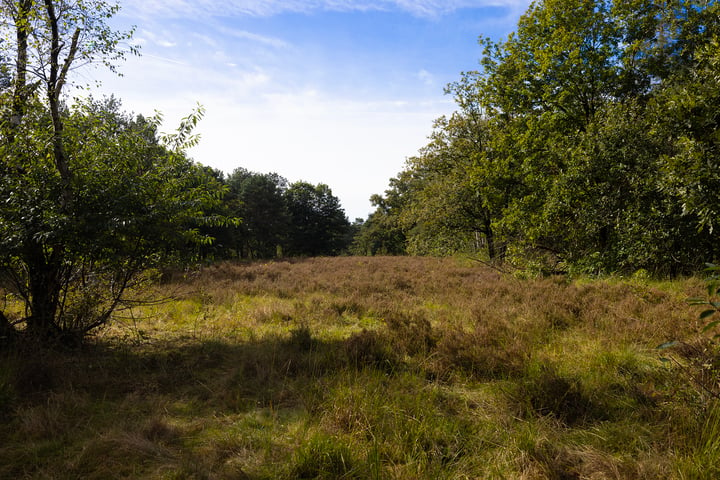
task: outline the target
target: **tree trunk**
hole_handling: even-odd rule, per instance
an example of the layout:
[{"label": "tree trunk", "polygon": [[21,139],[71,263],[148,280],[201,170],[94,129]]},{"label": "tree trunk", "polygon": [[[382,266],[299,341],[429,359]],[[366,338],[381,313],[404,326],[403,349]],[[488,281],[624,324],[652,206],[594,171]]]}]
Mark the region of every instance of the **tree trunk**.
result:
[{"label": "tree trunk", "polygon": [[497,246],[494,232],[490,218],[486,218],[483,222],[483,232],[485,235],[488,253],[489,260],[492,261],[498,260],[502,261],[505,259],[506,249],[502,246]]},{"label": "tree trunk", "polygon": [[28,53],[29,23],[28,18],[30,9],[32,6],[32,0],[23,0],[17,4],[17,18],[14,20],[16,24],[16,35],[17,47],[16,56],[16,68],[13,91],[12,110],[11,125],[18,126],[21,122],[25,112],[25,106],[27,99],[27,73]]},{"label": "tree trunk", "polygon": [[9,320],[4,314],[3,312],[0,312],[0,347],[7,344],[12,342],[17,336],[17,332]]},{"label": "tree trunk", "polygon": [[29,249],[26,261],[29,283],[28,288],[30,299],[30,315],[26,321],[27,327],[26,331],[29,336],[42,342],[56,337],[60,332],[56,319],[59,303],[61,286],[60,281],[60,267],[55,254],[50,254],[50,258],[46,257],[43,246],[33,242]]},{"label": "tree trunk", "polygon": [[77,27],[73,34],[67,55],[62,63],[59,56],[64,45],[61,40],[59,21],[56,14],[54,0],[45,0],[46,10],[51,31],[51,44],[49,68],[49,76],[47,80],[47,94],[53,126],[53,151],[56,167],[61,177],[63,186],[61,197],[61,205],[66,208],[72,203],[71,181],[72,176],[64,146],[64,137],[63,133],[64,127],[60,111],[60,99],[70,66],[74,61],[78,46],[81,30]]}]

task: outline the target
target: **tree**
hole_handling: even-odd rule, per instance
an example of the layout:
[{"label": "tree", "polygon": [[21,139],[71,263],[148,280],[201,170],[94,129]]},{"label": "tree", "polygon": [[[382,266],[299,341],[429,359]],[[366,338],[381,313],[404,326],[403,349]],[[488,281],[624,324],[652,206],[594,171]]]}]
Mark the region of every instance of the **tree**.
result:
[{"label": "tree", "polygon": [[717,219],[720,214],[720,178],[718,174],[720,109],[720,3],[701,0],[631,0],[625,3],[607,0],[545,0],[532,3],[519,22],[517,31],[502,43],[480,40],[484,48],[480,72],[467,72],[446,90],[454,95],[459,111],[437,122],[431,140],[395,179],[374,216],[363,229],[365,243],[400,228],[410,253],[440,253],[468,248],[463,244],[472,231],[484,238],[490,258],[507,256],[511,261],[545,270],[632,271],[641,268],[663,275],[690,272],[709,259],[717,259]]},{"label": "tree", "polygon": [[378,194],[372,195],[370,199],[372,205],[376,207],[375,211],[368,216],[367,220],[363,222],[353,239],[351,250],[354,255],[401,255],[407,253],[406,246],[406,237],[397,217],[396,212],[401,209],[390,205],[393,192],[390,190],[386,192],[387,199]]},{"label": "tree", "polygon": [[[44,341],[57,338],[77,339],[108,321],[115,310],[122,305],[130,288],[143,281],[146,270],[178,259],[188,242],[208,242],[208,238],[199,233],[198,225],[215,221],[206,217],[203,212],[219,202],[223,190],[219,184],[208,181],[202,170],[179,153],[170,151],[158,142],[156,134],[157,122],[140,117],[135,119],[121,113],[117,101],[110,100],[102,102],[89,102],[72,107],[65,116],[64,143],[73,180],[67,187],[52,160],[51,149],[44,140],[52,136],[52,121],[44,110],[26,112],[24,125],[34,116],[30,132],[18,129],[14,142],[0,146],[0,152],[10,167],[10,172],[2,176],[0,196],[7,199],[0,207],[0,272],[24,304],[28,314],[23,320],[28,335]],[[72,193],[70,205],[58,200],[66,190]],[[24,156],[17,155],[15,149],[22,149]]]},{"label": "tree", "polygon": [[[717,230],[720,213],[720,112],[720,43],[720,31],[703,43],[697,43],[692,51],[691,68],[681,69],[668,79],[658,91],[650,105],[650,116],[654,119],[659,140],[669,147],[664,153],[665,190],[682,197],[682,208],[685,213],[698,216],[701,228],[713,233]],[[714,3],[709,9],[720,21],[720,5]]]},{"label": "tree", "polygon": [[[564,1],[548,0],[532,4],[508,42],[497,45],[487,42],[477,95],[489,114],[491,154],[496,160],[505,156],[509,169],[516,171],[521,188],[515,189],[497,226],[513,239],[514,247],[534,255],[539,249],[574,267],[606,270],[647,268],[662,273],[685,271],[698,263],[699,251],[712,252],[707,237],[696,235],[698,216],[708,218],[709,204],[717,205],[711,194],[686,195],[693,180],[708,180],[694,192],[717,191],[710,169],[700,169],[700,164],[712,165],[713,147],[697,135],[712,137],[716,87],[708,76],[688,89],[687,76],[697,71],[697,54],[717,36],[717,3],[678,0],[669,2],[582,0]],[[692,140],[677,142],[673,138],[690,127]],[[690,208],[692,199],[703,197],[704,207]],[[671,152],[673,144],[677,153],[692,143],[690,156]],[[668,87],[680,78],[683,86],[672,93]],[[477,171],[482,178],[489,178],[484,170]],[[667,129],[672,118],[678,123]]]},{"label": "tree", "polygon": [[11,323],[24,324],[26,335],[43,342],[59,338],[78,338],[109,320],[113,311],[121,305],[128,288],[137,282],[146,268],[157,265],[185,241],[210,241],[199,232],[196,225],[216,221],[203,215],[207,207],[218,201],[223,192],[219,185],[201,179],[198,168],[181,153],[193,138],[187,135],[202,113],[190,115],[176,134],[168,136],[164,145],[159,142],[156,131],[159,119],[131,118],[121,113],[117,101],[87,102],[65,108],[63,92],[72,69],[87,62],[100,62],[110,66],[124,55],[120,45],[130,34],[115,32],[105,23],[119,8],[102,1],[20,0],[3,2],[0,7],[6,37],[14,35],[1,46],[14,49],[13,87],[3,94],[0,130],[0,196],[5,200],[0,206],[0,270],[4,280],[25,305],[26,317],[12,322],[5,313],[0,314],[1,329],[7,336],[17,331]]},{"label": "tree", "polygon": [[[7,48],[14,49],[16,59],[12,105],[11,124],[17,127],[22,121],[27,103],[39,87],[43,88],[46,105],[52,120],[53,134],[52,139],[54,164],[65,185],[62,202],[71,202],[68,186],[72,175],[65,150],[63,132],[63,121],[60,110],[65,86],[67,85],[69,72],[81,65],[99,61],[114,70],[114,62],[124,57],[125,51],[120,48],[121,43],[131,37],[132,32],[118,32],[111,29],[105,22],[118,11],[119,6],[100,0],[46,0],[39,2],[32,0],[3,0],[0,12],[4,19],[4,37],[15,31],[15,42],[7,41]],[[36,82],[29,83],[28,75],[35,78]]]},{"label": "tree", "polygon": [[476,72],[465,72],[460,81],[448,85],[445,92],[453,95],[459,110],[447,118],[437,119],[430,143],[420,151],[420,155],[409,160],[408,164],[413,180],[409,202],[413,208],[407,209],[416,220],[414,231],[408,231],[410,251],[415,250],[418,240],[429,246],[440,243],[426,252],[444,253],[461,250],[477,253],[483,246],[490,260],[503,260],[505,253],[504,241],[498,234],[498,224],[508,203],[508,198],[518,183],[513,178],[517,173],[505,163],[504,151],[499,142],[505,132],[485,114],[481,92],[482,85]]},{"label": "tree", "polygon": [[285,241],[287,235],[289,219],[284,195],[288,183],[286,179],[274,173],[266,174],[254,173],[242,168],[236,168],[227,180],[230,189],[229,198],[235,201],[235,215],[243,219],[242,224],[234,230],[234,242],[238,256],[250,258],[271,258],[278,255],[278,250]]},{"label": "tree", "polygon": [[[62,95],[70,69],[79,62],[90,61],[96,58],[106,62],[121,54],[116,45],[128,35],[113,33],[103,21],[118,8],[102,2],[81,3],[47,0],[42,3],[31,0],[6,1],[2,3],[4,47],[15,52],[14,84],[9,102],[11,106],[4,123],[5,155],[20,162],[14,169],[27,172],[26,165],[35,161],[25,153],[34,151],[17,148],[25,139],[16,140],[19,133],[30,136],[36,133],[25,118],[31,109],[39,110],[37,90],[40,85],[44,88],[45,107],[49,113],[52,126],[50,140],[53,152],[47,152],[51,157],[60,182],[55,182],[55,201],[66,215],[73,199],[71,190],[72,174],[68,162],[63,133],[64,127],[60,112]],[[27,321],[27,330],[37,335],[46,335],[54,320],[58,306],[59,275],[63,262],[59,248],[46,249],[39,237],[25,240],[30,295],[27,299],[32,312]],[[7,161],[2,173],[14,173]],[[35,82],[29,83],[28,75],[35,78]]]},{"label": "tree", "polygon": [[284,194],[289,214],[289,231],[287,243],[287,252],[291,255],[306,255],[310,256],[327,255],[337,255],[347,248],[347,234],[350,224],[341,206],[338,198],[333,195],[331,190],[326,184],[319,184],[315,186],[309,183],[300,181],[291,184]]},{"label": "tree", "polygon": [[534,116],[550,113],[564,126],[572,130],[582,129],[593,117],[599,106],[615,95],[618,90],[620,71],[618,63],[620,53],[619,42],[622,33],[609,14],[611,2],[603,0],[546,0],[531,4],[527,12],[519,19],[517,31],[503,44],[497,45],[487,40],[481,41],[485,48],[482,64],[484,80],[483,104],[492,111],[513,116],[530,114]]}]

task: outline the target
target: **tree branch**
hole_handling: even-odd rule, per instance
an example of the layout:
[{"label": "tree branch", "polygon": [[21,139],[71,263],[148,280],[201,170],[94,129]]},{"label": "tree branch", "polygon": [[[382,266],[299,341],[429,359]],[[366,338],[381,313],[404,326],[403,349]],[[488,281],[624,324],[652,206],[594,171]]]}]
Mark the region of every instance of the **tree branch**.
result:
[{"label": "tree branch", "polygon": [[64,86],[68,72],[72,63],[74,62],[78,46],[80,34],[81,32],[80,28],[76,28],[72,38],[70,47],[67,58],[66,58],[61,70],[59,76],[57,80],[56,90],[58,97]]}]

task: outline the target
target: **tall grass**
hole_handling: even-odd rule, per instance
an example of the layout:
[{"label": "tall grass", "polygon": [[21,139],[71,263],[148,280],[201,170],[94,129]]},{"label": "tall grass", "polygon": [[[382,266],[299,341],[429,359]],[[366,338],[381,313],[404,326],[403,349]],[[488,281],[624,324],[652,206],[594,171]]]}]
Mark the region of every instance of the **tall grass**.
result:
[{"label": "tall grass", "polygon": [[691,337],[699,327],[684,299],[702,292],[702,282],[693,279],[656,283],[613,279],[572,281],[562,278],[522,280],[455,259],[350,257],[220,265],[156,286],[158,296],[172,296],[174,300],[139,308],[93,338],[83,350],[71,352],[4,352],[0,366],[0,478],[292,479],[297,478],[419,479],[504,478],[531,479],[718,478],[720,411],[677,367],[660,362],[654,346],[670,339]]}]

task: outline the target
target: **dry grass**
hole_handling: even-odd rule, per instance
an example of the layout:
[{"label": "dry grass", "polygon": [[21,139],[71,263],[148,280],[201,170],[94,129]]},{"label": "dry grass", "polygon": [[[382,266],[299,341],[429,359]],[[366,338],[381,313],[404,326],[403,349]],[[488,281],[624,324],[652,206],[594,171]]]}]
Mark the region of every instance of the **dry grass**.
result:
[{"label": "dry grass", "polygon": [[[159,295],[173,295],[174,300],[133,311],[133,317],[119,320],[78,352],[44,352],[29,359],[18,352],[5,352],[0,370],[0,478],[195,478],[199,479],[326,478],[497,478],[546,479],[715,478],[698,464],[720,461],[720,443],[714,440],[720,415],[682,372],[659,362],[655,346],[670,339],[691,337],[699,326],[684,298],[702,294],[702,282],[694,279],[652,284],[614,279],[570,282],[562,278],[519,280],[458,259],[345,257],[212,266],[186,279],[178,276],[156,287]],[[691,350],[677,352],[679,360],[690,358]]]}]

